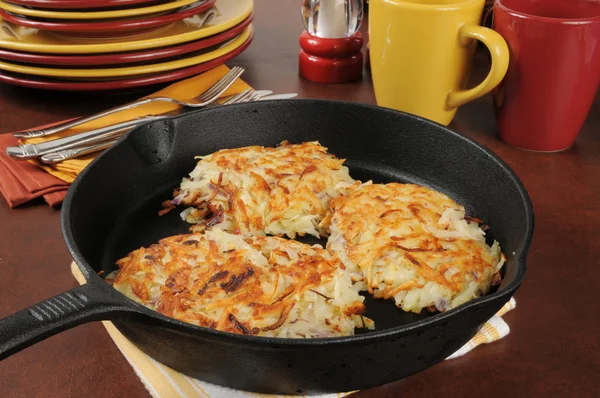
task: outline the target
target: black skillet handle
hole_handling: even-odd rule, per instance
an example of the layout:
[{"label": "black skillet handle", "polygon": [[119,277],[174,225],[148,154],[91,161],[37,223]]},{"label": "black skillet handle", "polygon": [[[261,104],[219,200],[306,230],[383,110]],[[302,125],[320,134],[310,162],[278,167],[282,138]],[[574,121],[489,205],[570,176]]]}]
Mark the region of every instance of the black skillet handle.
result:
[{"label": "black skillet handle", "polygon": [[78,325],[92,321],[113,319],[125,313],[135,311],[121,302],[115,293],[97,283],[87,283],[77,287],[8,316],[0,320],[0,361],[17,352],[60,332]]}]

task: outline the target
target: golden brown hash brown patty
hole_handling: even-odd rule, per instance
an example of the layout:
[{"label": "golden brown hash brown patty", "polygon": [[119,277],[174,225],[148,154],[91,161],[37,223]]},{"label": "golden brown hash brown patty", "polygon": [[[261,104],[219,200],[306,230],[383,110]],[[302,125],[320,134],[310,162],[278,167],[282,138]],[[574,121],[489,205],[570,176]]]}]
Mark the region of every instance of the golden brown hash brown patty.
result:
[{"label": "golden brown hash brown patty", "polygon": [[183,205],[189,207],[180,214],[189,223],[198,224],[192,230],[197,232],[216,226],[223,230],[245,236],[260,235],[286,235],[292,238],[298,235],[328,236],[328,225],[320,224],[326,214],[331,199],[342,194],[356,182],[349,175],[348,168],[343,166],[344,160],[327,153],[327,149],[316,142],[307,142],[299,144],[290,144],[285,141],[275,148],[256,146],[222,150],[207,156],[202,156],[188,178],[184,178],[179,189],[174,192],[175,198],[165,206]]},{"label": "golden brown hash brown patty", "polygon": [[323,337],[353,335],[355,327],[373,327],[372,321],[361,316],[364,310],[363,298],[338,259],[332,256],[324,249],[281,238],[271,237],[259,237],[245,238],[215,229],[204,234],[182,235],[166,238],[147,248],[140,248],[117,262],[119,270],[113,286],[132,299],[160,313],[186,322],[231,333],[278,337]]},{"label": "golden brown hash brown patty", "polygon": [[386,185],[377,184],[365,185],[348,195],[334,199],[331,203],[333,211],[331,222],[331,233],[327,247],[332,253],[338,255],[348,270],[354,272],[353,278],[376,297],[385,299],[394,298],[396,305],[404,310],[419,313],[423,309],[446,311],[476,297],[487,293],[493,283],[499,283],[499,271],[505,260],[497,241],[491,247],[486,244],[483,231],[478,224],[481,220],[466,218],[464,208],[442,193],[420,186],[409,184],[390,183]]}]

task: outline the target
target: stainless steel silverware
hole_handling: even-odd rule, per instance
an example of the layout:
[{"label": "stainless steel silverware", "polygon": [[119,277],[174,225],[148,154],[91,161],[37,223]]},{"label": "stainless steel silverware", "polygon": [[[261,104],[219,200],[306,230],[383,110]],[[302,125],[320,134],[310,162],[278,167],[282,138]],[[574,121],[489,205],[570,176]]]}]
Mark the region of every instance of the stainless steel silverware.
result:
[{"label": "stainless steel silverware", "polygon": [[280,100],[289,99],[297,97],[298,93],[288,93],[284,94],[278,94],[265,96],[259,99],[259,101],[274,100]]},{"label": "stainless steel silverware", "polygon": [[145,104],[156,102],[169,102],[177,104],[184,107],[194,108],[198,108],[206,106],[214,101],[234,83],[245,70],[240,67],[234,67],[222,78],[210,88],[194,100],[188,101],[182,101],[167,97],[158,97],[146,98],[93,115],[87,117],[81,118],[45,129],[39,130],[32,130],[14,133],[13,136],[20,138],[28,138],[45,136],[57,133],[93,120],[121,111],[135,108]]},{"label": "stainless steel silverware", "polygon": [[169,116],[163,115],[157,116],[148,116],[96,129],[90,131],[37,144],[25,144],[17,146],[9,146],[6,150],[6,155],[16,158],[25,159],[32,159],[46,154],[63,150],[70,149],[114,136],[118,136],[142,123],[166,118]]},{"label": "stainless steel silverware", "polygon": [[[123,122],[119,124],[105,127],[105,132],[92,138],[90,138],[83,143],[77,144],[66,149],[61,149],[59,146],[57,150],[34,156],[35,157],[39,156],[41,161],[47,164],[52,164],[102,150],[106,149],[114,144],[125,133],[143,123],[150,121],[173,116],[160,115],[137,119],[135,124],[131,125],[129,123],[134,121]],[[284,99],[296,97],[295,93],[271,95],[272,91],[266,90],[256,90],[249,89],[228,99],[223,105],[273,99]],[[92,133],[97,134],[97,130],[87,133]],[[58,140],[48,141],[53,142]]]},{"label": "stainless steel silverware", "polygon": [[74,148],[56,152],[49,153],[41,156],[40,159],[43,163],[48,164],[53,164],[61,162],[70,159],[79,157],[88,154],[101,151],[107,149],[118,141],[118,139],[101,142],[91,145]]}]

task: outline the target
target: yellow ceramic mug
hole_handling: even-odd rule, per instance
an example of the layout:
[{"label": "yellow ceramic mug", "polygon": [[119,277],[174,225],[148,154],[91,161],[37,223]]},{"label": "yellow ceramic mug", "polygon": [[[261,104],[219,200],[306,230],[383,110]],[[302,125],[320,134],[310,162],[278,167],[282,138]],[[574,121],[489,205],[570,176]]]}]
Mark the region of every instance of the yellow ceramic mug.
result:
[{"label": "yellow ceramic mug", "polygon": [[[377,105],[418,115],[446,125],[452,121],[458,107],[489,92],[499,84],[507,71],[509,60],[509,50],[503,38],[493,30],[479,26],[485,0],[369,0],[370,61]],[[479,40],[487,46],[491,54],[492,62],[491,70],[483,82],[474,88],[465,90],[476,44],[474,39]]]}]

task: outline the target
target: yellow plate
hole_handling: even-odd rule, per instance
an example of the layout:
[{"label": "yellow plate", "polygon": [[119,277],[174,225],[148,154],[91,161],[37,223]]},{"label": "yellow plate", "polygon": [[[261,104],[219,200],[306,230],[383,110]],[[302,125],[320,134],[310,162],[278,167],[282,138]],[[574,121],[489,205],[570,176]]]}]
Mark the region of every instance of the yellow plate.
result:
[{"label": "yellow plate", "polygon": [[89,12],[74,12],[52,11],[42,10],[18,6],[0,0],[0,8],[6,11],[22,15],[39,18],[58,19],[75,19],[79,20],[86,19],[104,19],[121,18],[137,16],[158,13],[165,11],[169,11],[186,6],[199,1],[200,0],[177,0],[154,6],[135,8],[120,10]]},{"label": "yellow plate", "polygon": [[133,51],[168,46],[201,39],[224,31],[240,23],[252,13],[253,7],[253,0],[217,0],[214,7],[217,11],[217,16],[207,22],[200,28],[186,20],[176,22],[164,28],[137,36],[133,39],[123,39],[105,40],[101,43],[87,44],[75,44],[67,37],[54,35],[48,32],[12,25],[0,19],[0,48],[17,51],[59,54],[81,54],[108,53]]},{"label": "yellow plate", "polygon": [[251,23],[242,33],[235,38],[222,45],[215,50],[191,57],[177,60],[154,64],[129,67],[97,69],[62,69],[35,67],[16,64],[0,61],[0,70],[30,75],[70,78],[105,78],[124,77],[138,75],[158,73],[187,67],[203,63],[224,55],[229,53],[241,46],[249,39],[253,32],[253,27]]}]

